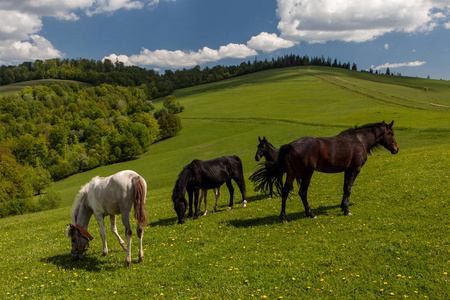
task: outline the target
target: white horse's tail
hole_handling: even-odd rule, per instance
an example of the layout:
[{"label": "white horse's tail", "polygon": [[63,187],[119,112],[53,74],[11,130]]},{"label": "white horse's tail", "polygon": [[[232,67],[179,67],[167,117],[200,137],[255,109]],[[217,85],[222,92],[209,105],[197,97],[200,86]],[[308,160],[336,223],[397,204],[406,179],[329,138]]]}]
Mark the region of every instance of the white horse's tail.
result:
[{"label": "white horse's tail", "polygon": [[140,176],[136,176],[132,178],[132,183],[134,187],[134,209],[135,211],[134,216],[140,226],[146,226],[147,224],[147,216],[146,218],[147,212],[145,203],[146,193],[146,184],[144,179]]}]

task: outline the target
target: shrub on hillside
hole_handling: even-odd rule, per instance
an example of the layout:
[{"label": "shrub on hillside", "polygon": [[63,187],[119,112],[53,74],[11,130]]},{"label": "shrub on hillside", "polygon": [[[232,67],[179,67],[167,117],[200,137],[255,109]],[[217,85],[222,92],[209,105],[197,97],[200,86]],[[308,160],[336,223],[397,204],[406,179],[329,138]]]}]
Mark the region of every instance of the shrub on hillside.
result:
[{"label": "shrub on hillside", "polygon": [[170,113],[169,113],[159,118],[158,117],[158,121],[160,128],[161,139],[163,139],[175,136],[178,132],[182,129],[181,120],[178,116]]}]

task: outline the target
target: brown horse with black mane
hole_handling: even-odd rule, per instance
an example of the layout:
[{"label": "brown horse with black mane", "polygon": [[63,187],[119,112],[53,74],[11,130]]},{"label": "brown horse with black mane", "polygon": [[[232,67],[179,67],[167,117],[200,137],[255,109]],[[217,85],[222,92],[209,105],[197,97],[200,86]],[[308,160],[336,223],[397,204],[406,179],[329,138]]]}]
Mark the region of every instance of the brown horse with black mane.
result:
[{"label": "brown horse with black mane", "polygon": [[[348,208],[350,196],[354,182],[372,149],[380,145],[395,155],[399,150],[392,128],[394,121],[389,124],[384,122],[365,125],[344,131],[333,137],[322,138],[304,137],[280,147],[277,160],[273,162],[267,162],[249,178],[256,184],[255,190],[267,191],[273,184],[282,198],[282,205],[280,219],[286,223],[286,215],[285,210],[287,198],[295,180],[300,184],[299,194],[305,208],[306,217],[317,218],[312,212],[307,201],[307,192],[313,172],[336,173],[345,172],[344,191],[341,207],[345,215],[351,215]],[[286,172],[286,179],[283,186],[283,176]]]}]

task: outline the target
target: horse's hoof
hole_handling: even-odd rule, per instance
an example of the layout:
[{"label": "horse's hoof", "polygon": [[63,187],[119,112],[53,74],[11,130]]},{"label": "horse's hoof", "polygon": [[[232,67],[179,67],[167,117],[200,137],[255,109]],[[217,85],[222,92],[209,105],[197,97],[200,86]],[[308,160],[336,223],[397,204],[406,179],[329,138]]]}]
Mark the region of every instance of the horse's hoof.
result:
[{"label": "horse's hoof", "polygon": [[347,216],[352,216],[352,213],[350,212],[346,213],[343,214]]},{"label": "horse's hoof", "polygon": [[108,253],[109,252],[104,252],[103,251],[102,256],[106,256]]},{"label": "horse's hoof", "polygon": [[232,209],[231,205],[230,207],[227,208],[227,211],[231,211]]},{"label": "horse's hoof", "polygon": [[129,267],[131,263],[131,258],[130,260],[126,260],[124,264],[124,267]]},{"label": "horse's hoof", "polygon": [[318,219],[318,217],[314,215],[312,218],[314,219]]},{"label": "horse's hoof", "polygon": [[139,257],[138,263],[144,262],[144,261],[143,257]]}]

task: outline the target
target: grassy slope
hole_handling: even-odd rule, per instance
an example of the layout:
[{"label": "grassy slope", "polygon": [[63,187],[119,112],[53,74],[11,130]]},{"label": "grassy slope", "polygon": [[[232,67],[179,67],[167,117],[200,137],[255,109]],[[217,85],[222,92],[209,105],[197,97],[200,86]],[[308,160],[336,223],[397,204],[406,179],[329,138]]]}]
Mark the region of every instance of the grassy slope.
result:
[{"label": "grassy slope", "polygon": [[[393,293],[395,297],[446,298],[450,297],[449,270],[449,181],[448,177],[450,133],[449,109],[428,104],[449,105],[450,84],[445,81],[379,76],[326,68],[293,68],[264,72],[213,84],[177,91],[177,97],[187,110],[180,115],[184,128],[178,136],[155,145],[140,159],[122,164],[99,168],[57,183],[51,188],[62,193],[65,200],[64,207],[52,211],[0,220],[0,273],[3,279],[0,297],[75,298],[95,297],[140,298],[249,298],[253,296],[275,298],[379,298]],[[254,192],[251,183],[247,181],[249,206],[241,209],[241,195],[236,196],[237,203],[233,211],[226,212],[228,192],[224,186],[219,203],[219,212],[178,227],[170,198],[173,186],[180,169],[194,158],[207,159],[223,155],[236,154],[243,160],[246,179],[256,168],[254,157],[258,136],[264,135],[277,147],[302,136],[330,136],[356,124],[395,120],[394,128],[400,151],[395,157],[383,149],[371,156],[356,182],[350,202],[353,216],[343,217],[339,209],[343,179],[341,174],[314,174],[309,193],[310,206],[320,219],[305,219],[302,205],[297,195],[292,195],[287,205],[288,224],[279,223],[280,198],[268,200]],[[70,243],[64,236],[65,225],[70,221],[70,206],[79,188],[93,176],[110,174],[123,169],[132,169],[144,176],[148,184],[147,205],[150,223],[144,235],[146,263],[137,265],[136,238],[133,243],[133,263],[130,269],[121,268],[125,255],[108,231],[110,255],[101,257],[101,243],[96,222],[92,220],[90,230],[95,238],[84,261],[75,264],[69,260]]]}]

